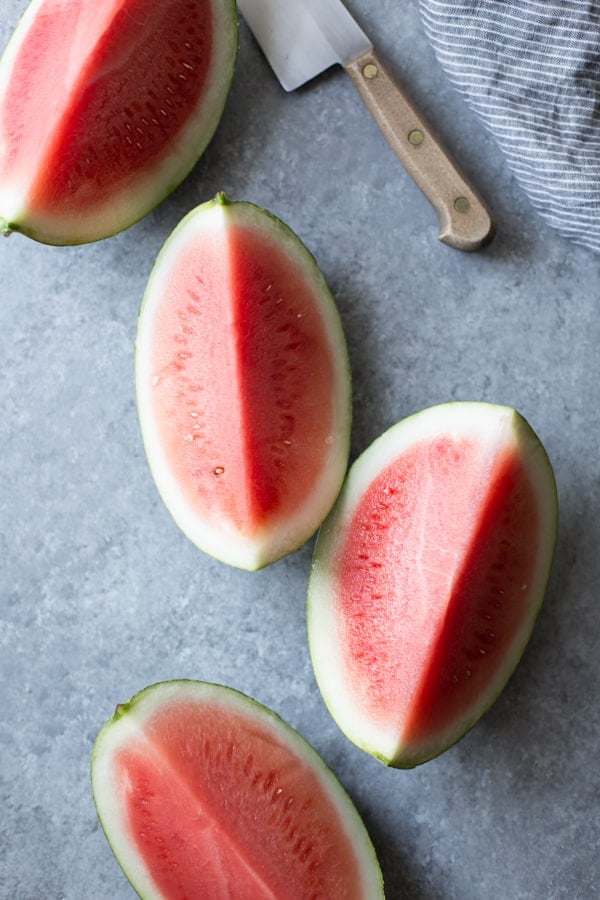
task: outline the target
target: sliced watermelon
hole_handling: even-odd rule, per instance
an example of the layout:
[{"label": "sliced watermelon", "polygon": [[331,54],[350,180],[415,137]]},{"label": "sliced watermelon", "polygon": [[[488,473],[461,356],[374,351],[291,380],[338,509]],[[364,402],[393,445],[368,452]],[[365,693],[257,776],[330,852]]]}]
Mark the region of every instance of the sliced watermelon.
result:
[{"label": "sliced watermelon", "polygon": [[333,504],[342,483],[348,460],[351,405],[349,367],[343,332],[335,304],[317,264],[300,240],[280,221],[250,203],[229,201],[221,194],[188,215],[165,244],[152,273],[141,310],[136,347],[137,396],[141,427],[150,466],[162,497],[180,527],[196,545],[226,563],[253,571],[296,549],[314,533]]},{"label": "sliced watermelon", "polygon": [[150,686],[119,707],[98,735],[92,755],[92,787],[99,817],[110,845],[132,886],[144,898],[211,900],[375,900],[383,897],[382,878],[373,847],[357,811],[336,778],[306,741],[272,712],[239,692],[217,685],[191,681],[172,681]]},{"label": "sliced watermelon", "polygon": [[511,408],[482,403],[452,403],[430,408],[399,423],[377,440],[354,464],[338,502],[319,533],[309,587],[308,622],[311,653],[317,680],[331,713],[348,738],[390,766],[411,767],[432,758],[451,746],[476,722],[501,691],[522,654],[542,602],[553,555],[557,524],[557,496],[553,473],[543,447],[525,420]]},{"label": "sliced watermelon", "polygon": [[146,214],[181,182],[201,155],[218,125],[232,78],[237,48],[237,18],[234,0],[32,0],[0,60],[0,225],[6,233],[14,229],[49,244],[76,244],[100,239],[125,229]]}]

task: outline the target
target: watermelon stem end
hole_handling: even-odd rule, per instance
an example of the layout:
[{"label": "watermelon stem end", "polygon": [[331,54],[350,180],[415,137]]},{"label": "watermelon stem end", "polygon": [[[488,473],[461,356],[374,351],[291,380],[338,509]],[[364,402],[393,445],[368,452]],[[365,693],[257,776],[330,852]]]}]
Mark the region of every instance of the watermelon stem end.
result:
[{"label": "watermelon stem end", "polygon": [[114,714],[113,719],[115,721],[119,719],[128,712],[131,706],[131,701],[117,704]]}]

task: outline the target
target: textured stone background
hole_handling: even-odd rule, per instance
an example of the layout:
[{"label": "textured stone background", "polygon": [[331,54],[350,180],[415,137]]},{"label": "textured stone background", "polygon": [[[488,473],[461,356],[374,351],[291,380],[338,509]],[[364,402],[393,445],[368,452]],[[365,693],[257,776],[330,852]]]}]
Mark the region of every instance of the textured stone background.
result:
[{"label": "textured stone background", "polygon": [[[115,900],[132,896],[98,825],[89,786],[89,758],[95,734],[119,703],[150,682],[178,676],[228,683],[272,707],[309,739],[339,776],[363,815],[380,856],[390,898],[417,900],[590,900],[599,894],[598,640],[600,555],[599,257],[565,242],[543,225],[515,184],[497,147],[446,82],[428,46],[414,2],[352,0],[348,3],[488,199],[500,226],[496,242],[482,254],[464,255],[439,244],[434,213],[392,156],[344,74],[335,70],[291,96],[280,89],[245,27],[241,28],[237,76],[219,132],[192,176],[153,214],[124,234],[92,246],[61,249],[39,246],[17,235],[0,242],[0,560],[0,896],[12,900]],[[313,545],[254,575],[227,568],[197,551],[179,532],[157,496],[144,457],[136,415],[133,376],[133,345],[139,304],[154,257],[169,232],[188,210],[219,191],[263,205],[288,222],[315,254],[339,303],[352,358],[355,402],[353,457],[390,424],[419,408],[450,399],[482,399],[514,405],[527,417],[546,445],[557,475],[562,525],[546,604],[526,654],[501,698],[472,732],[443,756],[411,772],[389,771],[346,741],[326,712],[312,676],[305,635],[305,590]],[[5,41],[25,3],[20,0],[0,0],[0,37]]]}]

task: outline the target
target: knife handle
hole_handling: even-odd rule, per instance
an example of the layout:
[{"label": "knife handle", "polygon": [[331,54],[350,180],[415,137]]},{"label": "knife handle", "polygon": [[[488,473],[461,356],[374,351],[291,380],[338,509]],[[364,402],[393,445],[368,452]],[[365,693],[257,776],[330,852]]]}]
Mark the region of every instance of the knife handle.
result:
[{"label": "knife handle", "polygon": [[495,226],[482,200],[460,172],[429,126],[382,64],[374,50],[369,50],[344,67],[391,147],[407,171],[434,207],[438,215],[440,228],[439,239],[453,248],[465,251],[477,250],[489,243],[494,234]]}]

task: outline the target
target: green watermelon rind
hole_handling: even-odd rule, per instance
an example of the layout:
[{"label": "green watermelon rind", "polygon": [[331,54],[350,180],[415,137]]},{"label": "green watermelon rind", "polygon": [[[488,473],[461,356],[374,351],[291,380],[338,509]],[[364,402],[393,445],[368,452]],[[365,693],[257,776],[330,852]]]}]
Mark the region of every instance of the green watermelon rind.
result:
[{"label": "green watermelon rind", "polygon": [[[105,202],[90,218],[89,222],[79,213],[71,217],[54,217],[46,222],[28,209],[26,197],[18,214],[4,217],[0,214],[0,233],[7,237],[13,232],[20,233],[40,243],[57,246],[73,246],[99,241],[115,235],[131,227],[157,208],[192,172],[212,140],[223,115],[234,75],[238,50],[239,25],[236,0],[212,0],[214,10],[218,15],[215,33],[220,36],[209,76],[211,81],[198,108],[188,121],[184,130],[159,162],[148,169],[143,181],[136,176],[133,189],[129,186],[107,197]],[[18,22],[0,58],[0,96],[2,80],[9,77],[23,37],[43,0],[31,0]]]},{"label": "green watermelon rind", "polygon": [[[314,535],[333,505],[343,483],[348,464],[352,415],[352,389],[350,364],[342,322],[334,299],[315,257],[292,229],[275,215],[251,202],[230,200],[220,191],[214,198],[200,205],[187,214],[176,227],[157,256],[140,309],[135,350],[135,372],[137,407],[143,442],[151,473],[159,494],[178,527],[197,548],[225,564],[255,572],[295,551]],[[269,530],[252,541],[240,539],[236,532],[216,529],[214,523],[205,525],[189,507],[164,458],[160,445],[159,430],[155,428],[147,386],[151,377],[145,347],[153,302],[161,296],[161,279],[166,277],[170,259],[176,258],[180,242],[184,245],[192,229],[204,227],[213,228],[209,217],[214,213],[221,215],[240,215],[253,219],[276,236],[281,247],[285,247],[295,262],[301,266],[319,301],[319,308],[330,346],[335,367],[334,393],[335,403],[334,441],[326,469],[295,517],[287,521],[278,519]]]},{"label": "green watermelon rind", "polygon": [[[352,465],[334,508],[320,528],[315,546],[307,596],[307,626],[311,658],[316,679],[326,707],[344,734],[357,746],[387,766],[408,769],[433,759],[453,746],[474,726],[499,697],[522,657],[542,607],[550,574],[558,530],[558,499],[556,482],[549,458],[539,438],[522,415],[511,407],[476,401],[455,401],[428,408],[403,419],[376,439]],[[329,575],[332,560],[341,546],[349,519],[356,504],[373,477],[394,459],[402,446],[410,446],[410,434],[421,434],[435,417],[442,417],[448,428],[454,427],[461,417],[472,420],[477,427],[482,427],[485,417],[503,417],[526,462],[539,503],[542,527],[539,560],[533,585],[528,592],[528,612],[490,686],[477,705],[472,706],[464,717],[438,739],[418,747],[400,746],[398,742],[374,733],[371,725],[352,705],[352,699],[343,683],[341,656],[335,657],[335,620],[330,607],[332,587]],[[448,433],[440,426],[439,433]]]},{"label": "green watermelon rind", "polygon": [[220,684],[189,679],[175,679],[150,685],[137,693],[127,702],[118,705],[113,716],[100,730],[93,746],[90,771],[93,798],[100,823],[108,843],[124,874],[138,895],[146,900],[162,900],[163,895],[158,892],[143,860],[132,845],[123,824],[124,812],[123,799],[115,787],[111,772],[112,756],[132,737],[139,738],[144,723],[156,711],[171,703],[187,700],[216,703],[246,717],[254,717],[264,727],[273,733],[276,740],[286,746],[312,770],[339,815],[340,823],[356,852],[357,861],[364,880],[364,900],[384,899],[383,878],[374,847],[362,819],[348,793],[323,759],[302,735],[272,710],[240,691]]}]

